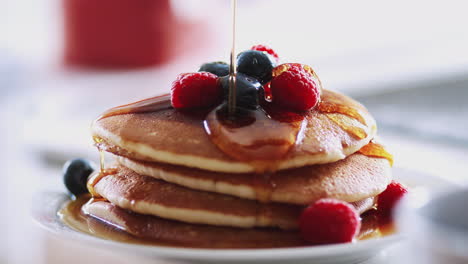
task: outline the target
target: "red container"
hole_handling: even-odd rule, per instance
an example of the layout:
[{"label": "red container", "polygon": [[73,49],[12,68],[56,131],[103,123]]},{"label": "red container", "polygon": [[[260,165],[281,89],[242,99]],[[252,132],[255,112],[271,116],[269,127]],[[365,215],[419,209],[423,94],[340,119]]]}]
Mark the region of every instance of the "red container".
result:
[{"label": "red container", "polygon": [[65,62],[70,65],[92,67],[115,68],[133,68],[157,65],[166,62],[171,56],[172,52],[171,48],[175,23],[169,0],[64,0],[65,44]]}]

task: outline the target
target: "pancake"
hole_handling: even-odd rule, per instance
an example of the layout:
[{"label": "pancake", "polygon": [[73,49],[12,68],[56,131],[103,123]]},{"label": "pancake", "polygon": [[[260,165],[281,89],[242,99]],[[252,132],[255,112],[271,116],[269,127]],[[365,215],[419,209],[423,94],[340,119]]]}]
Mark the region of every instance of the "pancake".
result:
[{"label": "pancake", "polygon": [[[299,232],[295,231],[269,228],[253,228],[249,229],[192,224],[160,218],[158,217],[133,213],[122,209],[108,202],[100,201],[87,203],[82,208],[83,213],[89,216],[88,223],[88,228],[96,235],[109,239],[109,237],[115,237],[115,231],[108,229],[109,224],[122,230],[146,243],[155,243],[158,245],[199,248],[267,248],[290,247],[307,246],[308,244],[300,238]],[[378,227],[376,219],[370,215],[366,214],[363,218],[361,225],[361,229],[358,239],[368,236],[376,231]],[[128,237],[124,241],[131,241]]]},{"label": "pancake", "polygon": [[178,166],[151,162],[143,162],[122,157],[117,157],[117,161],[124,166],[140,174],[149,176],[189,188],[231,195],[250,199],[307,205],[321,198],[334,198],[349,202],[353,202],[377,195],[382,192],[391,181],[391,170],[389,162],[385,159],[365,156],[361,154],[353,154],[345,159],[329,164],[316,165],[280,171],[269,175],[259,175],[251,173],[241,174],[218,173]]},{"label": "pancake", "polygon": [[[281,247],[302,246],[306,244],[295,231],[286,231],[278,229],[250,229],[193,224],[170,220],[148,215],[136,214],[122,209],[108,202],[99,201],[84,205],[82,211],[87,215],[94,217],[129,233],[139,238],[155,240],[159,242],[166,243],[171,246],[175,245],[179,246],[205,248],[274,248]],[[91,222],[91,228],[95,229],[100,227],[95,223]]]},{"label": "pancake", "polygon": [[[99,195],[119,207],[141,214],[147,214],[190,223],[240,227],[244,228],[259,227],[278,227],[284,229],[297,229],[297,220],[304,206],[275,203],[261,203],[253,200],[243,199],[232,196],[194,190],[146,176],[140,175],[127,168],[120,166],[115,170],[115,174],[111,174],[100,179],[94,186],[94,191]],[[374,206],[373,197],[357,204],[356,208],[360,213]]]},{"label": "pancake", "polygon": [[[119,155],[138,160],[171,164],[218,172],[235,173],[249,173],[257,171],[256,162],[263,162],[270,166],[269,170],[280,170],[308,165],[331,163],[345,158],[355,152],[368,143],[376,135],[376,125],[374,119],[362,105],[350,98],[338,93],[324,90],[319,106],[305,113],[300,127],[292,137],[295,142],[282,158],[267,160],[240,160],[229,155],[224,152],[215,144],[205,130],[204,121],[210,111],[192,110],[188,113],[168,107],[150,112],[120,114],[102,117],[92,124],[92,133],[99,148]],[[275,127],[265,127],[263,131],[269,130],[274,131]],[[257,133],[250,133],[258,136],[261,131]]]}]

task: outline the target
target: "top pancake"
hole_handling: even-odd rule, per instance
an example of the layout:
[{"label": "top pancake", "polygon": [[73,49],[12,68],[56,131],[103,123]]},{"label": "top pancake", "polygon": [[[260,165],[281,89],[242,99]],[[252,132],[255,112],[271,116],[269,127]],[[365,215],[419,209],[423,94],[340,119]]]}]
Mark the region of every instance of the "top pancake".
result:
[{"label": "top pancake", "polygon": [[[96,141],[102,149],[137,160],[158,162],[202,169],[212,171],[232,173],[246,173],[258,171],[255,166],[255,160],[244,161],[233,158],[222,151],[214,144],[205,130],[203,123],[208,111],[198,111],[184,112],[169,107],[156,111],[151,112],[120,114],[99,119],[92,125],[92,132]],[[365,108],[357,102],[350,98],[338,93],[324,90],[321,99],[319,106],[305,113],[304,125],[296,139],[296,143],[285,156],[280,159],[266,161],[279,170],[300,167],[307,165],[331,163],[344,158],[355,152],[368,143],[376,135],[376,126],[375,121]]]}]

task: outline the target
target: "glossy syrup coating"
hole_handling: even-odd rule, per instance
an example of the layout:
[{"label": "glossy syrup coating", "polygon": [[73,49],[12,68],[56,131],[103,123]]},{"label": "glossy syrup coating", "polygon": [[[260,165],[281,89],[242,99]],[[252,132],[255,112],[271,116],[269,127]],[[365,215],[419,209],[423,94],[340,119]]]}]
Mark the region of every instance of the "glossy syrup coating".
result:
[{"label": "glossy syrup coating", "polygon": [[373,140],[368,144],[361,148],[358,152],[367,156],[372,157],[384,158],[388,160],[392,167],[394,162],[393,155],[387,151],[383,145],[378,143]]},{"label": "glossy syrup coating", "polygon": [[[233,132],[231,128],[224,128],[214,125],[212,129],[227,134],[212,133],[209,125],[222,120],[215,121],[214,108],[200,109],[192,109],[188,111],[173,109],[170,105],[170,97],[166,96],[152,98],[112,109],[104,113],[92,126],[94,136],[102,139],[107,149],[117,154],[144,161],[160,162],[215,171],[238,173],[292,168],[315,164],[335,162],[357,151],[370,142],[376,133],[376,122],[364,107],[352,99],[341,94],[323,89],[321,96],[321,101],[316,108],[301,114],[263,106],[247,115],[258,118],[258,123],[243,124],[242,132],[245,136],[239,144],[234,141],[221,142],[214,139],[222,137],[229,139]],[[230,144],[237,148],[243,148],[254,153],[265,147],[273,149],[272,154],[266,155],[275,159],[260,158],[249,161],[237,156],[216,143],[223,144]],[[288,130],[283,135],[273,136],[269,140],[268,135],[274,135],[275,128]],[[258,132],[252,133],[245,132],[254,130]],[[273,154],[278,150],[281,155]],[[295,117],[289,119],[283,117]]]}]

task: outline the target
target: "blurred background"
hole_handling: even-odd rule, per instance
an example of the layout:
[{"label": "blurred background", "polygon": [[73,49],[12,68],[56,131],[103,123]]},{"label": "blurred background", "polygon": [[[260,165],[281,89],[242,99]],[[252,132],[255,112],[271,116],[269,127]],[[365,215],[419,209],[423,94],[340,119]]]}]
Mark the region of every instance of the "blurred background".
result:
[{"label": "blurred background", "polygon": [[[228,61],[230,48],[230,2],[225,0],[0,0],[0,73],[1,163],[6,170],[2,176],[6,190],[0,192],[1,203],[0,224],[7,227],[0,239],[0,263],[80,263],[111,259],[116,263],[127,263],[109,253],[59,240],[40,231],[29,217],[34,192],[46,189],[62,190],[60,168],[67,159],[79,156],[97,160],[97,153],[92,146],[89,130],[90,122],[107,108],[169,91],[170,83],[180,72],[195,72],[202,63],[217,60]],[[298,62],[310,65],[317,71],[326,88],[344,92],[364,103],[376,117],[381,137],[395,155],[395,166],[413,169],[439,176],[460,184],[468,183],[468,67],[467,1],[383,1],[361,0],[350,1],[296,0],[238,0],[237,52],[258,44],[272,45],[284,62]],[[72,259],[60,250],[70,246],[87,253]]]}]

